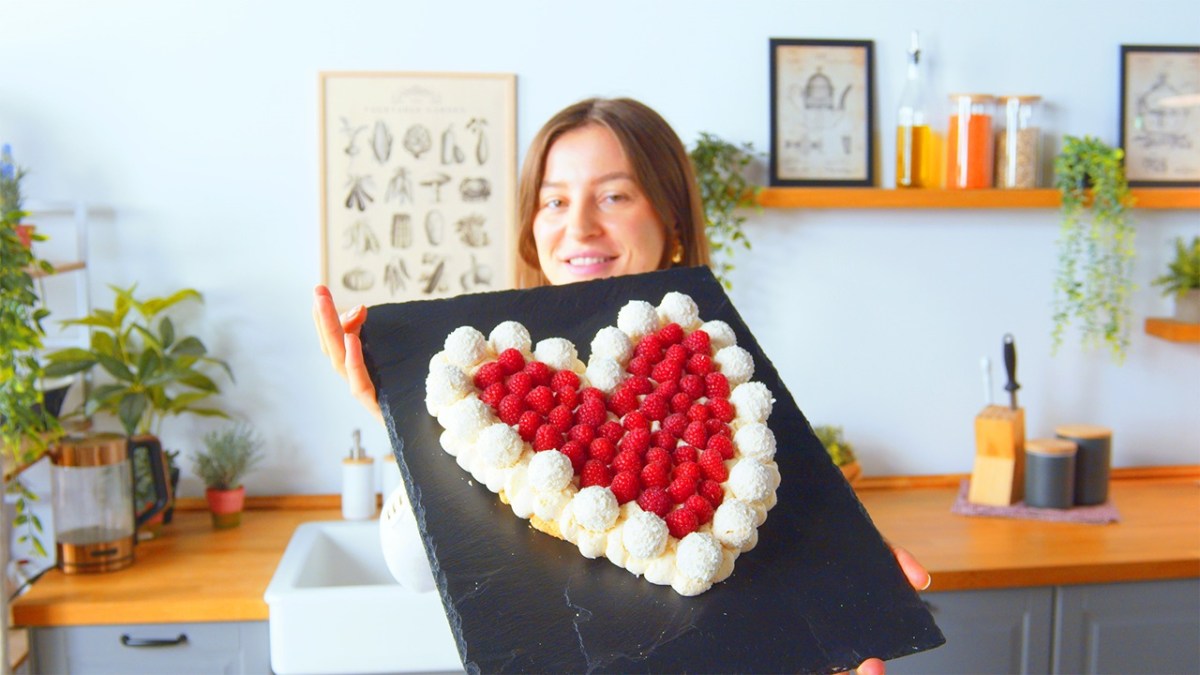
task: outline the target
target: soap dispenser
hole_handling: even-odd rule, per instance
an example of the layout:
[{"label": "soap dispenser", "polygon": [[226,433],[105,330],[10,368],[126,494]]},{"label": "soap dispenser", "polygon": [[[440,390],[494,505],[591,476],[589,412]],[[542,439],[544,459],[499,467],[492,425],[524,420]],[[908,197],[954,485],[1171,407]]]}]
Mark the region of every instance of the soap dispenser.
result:
[{"label": "soap dispenser", "polygon": [[367,455],[361,443],[361,430],[355,429],[353,433],[353,444],[343,462],[341,506],[343,518],[350,520],[362,520],[374,517],[376,512],[376,495],[374,481],[374,460]]}]

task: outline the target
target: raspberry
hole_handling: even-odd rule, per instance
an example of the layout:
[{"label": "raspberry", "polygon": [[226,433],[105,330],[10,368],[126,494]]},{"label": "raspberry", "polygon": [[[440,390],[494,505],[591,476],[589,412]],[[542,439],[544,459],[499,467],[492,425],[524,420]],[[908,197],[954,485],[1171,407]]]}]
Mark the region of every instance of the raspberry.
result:
[{"label": "raspberry", "polygon": [[577,422],[592,427],[598,427],[606,421],[607,415],[603,405],[604,404],[593,401],[586,401],[581,404],[577,410]]},{"label": "raspberry", "polygon": [[686,477],[681,476],[674,479],[669,485],[667,489],[668,493],[676,504],[682,503],[689,497],[695,494],[697,485],[697,481],[690,480]]},{"label": "raspberry", "polygon": [[636,410],[639,403],[637,396],[629,387],[621,386],[613,395],[610,399],[608,406],[611,411],[619,417],[627,414]]},{"label": "raspberry", "polygon": [[680,413],[672,413],[662,421],[661,428],[668,431],[677,437],[681,435],[686,428],[688,423],[686,416]]},{"label": "raspberry", "polygon": [[698,494],[693,494],[687,498],[683,506],[694,513],[697,518],[698,525],[703,525],[711,520],[715,509],[707,499]]},{"label": "raspberry", "polygon": [[635,429],[627,432],[618,442],[618,447],[622,450],[626,450],[634,452],[640,458],[649,449],[651,440],[651,432],[647,429]]},{"label": "raspberry", "polygon": [[649,420],[659,421],[664,420],[668,413],[668,407],[666,399],[655,394],[651,394],[643,400],[639,409],[642,414]]},{"label": "raspberry", "polygon": [[640,475],[642,485],[648,489],[652,487],[663,488],[667,487],[670,482],[670,466],[669,462],[664,462],[655,461],[649,462],[642,468]]},{"label": "raspberry", "polygon": [[563,434],[551,424],[544,424],[536,430],[536,434],[533,443],[533,447],[535,451],[541,451],[558,448],[563,444]]},{"label": "raspberry", "polygon": [[705,376],[714,371],[714,366],[711,355],[700,353],[694,353],[687,360],[686,368],[687,372],[701,376]]},{"label": "raspberry", "polygon": [[574,422],[573,415],[570,408],[564,405],[559,405],[550,410],[548,417],[548,422],[556,428],[559,432],[565,433],[571,429]]},{"label": "raspberry", "polygon": [[481,400],[493,408],[498,409],[500,402],[507,394],[507,390],[503,382],[498,381],[488,386],[480,396]]},{"label": "raspberry", "polygon": [[580,391],[580,398],[584,403],[594,401],[602,405],[605,403],[605,396],[603,392],[594,387],[586,387]]},{"label": "raspberry", "polygon": [[643,395],[651,393],[654,389],[654,385],[646,375],[635,375],[626,380],[624,386],[629,387],[636,395]]},{"label": "raspberry", "polygon": [[705,404],[695,403],[688,408],[687,413],[688,420],[702,422],[709,418],[710,414],[710,410]]},{"label": "raspberry", "polygon": [[678,441],[678,437],[665,429],[661,429],[652,433],[651,438],[651,445],[670,450],[675,448]]},{"label": "raspberry", "polygon": [[522,439],[528,442],[533,442],[536,433],[543,424],[543,419],[536,411],[530,410],[526,410],[519,416],[518,427],[518,432]]},{"label": "raspberry", "polygon": [[709,335],[703,330],[696,330],[686,336],[681,344],[691,353],[700,353],[709,354],[711,351],[711,340]]},{"label": "raspberry", "polygon": [[524,397],[527,394],[533,389],[534,384],[532,378],[526,373],[520,371],[509,376],[505,383],[509,393]]},{"label": "raspberry", "polygon": [[524,368],[525,362],[524,358],[520,351],[514,348],[510,348],[503,351],[498,357],[498,361],[503,368],[504,372],[509,375],[519,372]]},{"label": "raspberry", "polygon": [[679,390],[684,392],[693,400],[697,399],[705,395],[705,386],[703,378],[697,375],[689,373],[682,376],[679,381]]},{"label": "raspberry", "polygon": [[635,410],[625,415],[622,421],[622,426],[628,431],[636,429],[641,429],[650,430],[650,423],[641,412]]},{"label": "raspberry", "polygon": [[673,413],[684,413],[689,409],[692,404],[692,399],[685,393],[681,391],[671,397],[670,402],[670,408]]},{"label": "raspberry", "polygon": [[550,385],[553,390],[557,391],[565,387],[574,390],[578,390],[580,382],[579,376],[574,372],[566,370],[556,372],[551,376]]},{"label": "raspberry", "polygon": [[553,373],[547,364],[537,361],[530,361],[525,366],[523,371],[530,375],[536,385],[549,386]]},{"label": "raspberry", "polygon": [[716,450],[723,459],[732,459],[735,454],[735,449],[731,440],[725,436],[717,434],[709,437],[707,445],[707,450]]},{"label": "raspberry", "polygon": [[633,471],[625,471],[621,470],[615,475],[610,483],[609,487],[616,497],[619,504],[623,504],[632,501],[637,498],[640,491],[640,484],[637,473]]},{"label": "raspberry", "polygon": [[635,356],[645,358],[652,365],[661,359],[664,346],[661,340],[654,334],[650,334],[643,337],[635,347],[634,352]]},{"label": "raspberry", "polygon": [[716,435],[723,435],[728,437],[732,437],[732,432],[729,426],[716,418],[710,418],[704,422],[705,429],[709,436]]},{"label": "raspberry", "polygon": [[625,432],[618,422],[612,420],[608,420],[600,425],[597,431],[598,434],[607,438],[615,444],[624,436]]},{"label": "raspberry", "polygon": [[718,482],[711,480],[703,480],[698,489],[698,494],[702,496],[712,505],[714,509],[722,503],[724,497],[724,493],[723,489]]},{"label": "raspberry", "polygon": [[709,399],[721,398],[726,399],[730,396],[730,390],[727,378],[722,374],[718,372],[711,372],[704,376],[704,381],[706,390],[706,394]]},{"label": "raspberry", "polygon": [[695,463],[698,459],[699,453],[697,449],[689,445],[680,445],[673,450],[672,457],[675,464],[681,464],[687,462]]},{"label": "raspberry", "polygon": [[630,361],[627,367],[628,372],[636,376],[646,377],[650,375],[654,363],[646,356],[634,356]]},{"label": "raspberry", "polygon": [[522,397],[512,394],[508,394],[501,399],[497,411],[500,418],[504,423],[513,426],[517,425],[523,412],[527,411]]},{"label": "raspberry", "polygon": [[578,390],[567,387],[561,387],[554,390],[557,401],[561,404],[573,409],[577,406],[579,395]]},{"label": "raspberry", "polygon": [[682,364],[686,362],[690,355],[687,349],[680,344],[670,345],[664,353],[664,360]]},{"label": "raspberry", "polygon": [[728,479],[729,473],[720,452],[714,449],[707,449],[700,453],[699,465],[703,471],[705,477],[718,483],[723,482]]},{"label": "raspberry", "polygon": [[645,511],[664,517],[669,513],[672,507],[671,498],[662,487],[648,487],[638,496],[637,501],[638,505]]},{"label": "raspberry", "polygon": [[530,408],[537,411],[539,414],[546,415],[554,408],[555,404],[553,394],[549,387],[544,385],[540,385],[533,388],[525,397],[525,401]]},{"label": "raspberry", "polygon": [[483,390],[487,389],[490,385],[502,381],[505,375],[503,367],[497,362],[487,362],[479,368],[473,379],[474,384],[478,389]]},{"label": "raspberry", "polygon": [[681,375],[683,371],[681,363],[665,360],[661,361],[652,368],[651,377],[656,381],[661,382],[677,380]]},{"label": "raspberry", "polygon": [[710,415],[715,418],[723,422],[727,423],[732,421],[736,415],[734,407],[727,399],[719,398],[709,400],[707,404]]},{"label": "raspberry", "polygon": [[604,462],[594,459],[590,459],[586,461],[580,474],[581,478],[581,487],[587,487],[595,485],[603,487],[608,487],[612,479],[610,471]]},{"label": "raspberry", "polygon": [[593,427],[580,423],[572,427],[569,431],[569,437],[573,440],[577,441],[586,446],[590,444],[595,437],[595,431]]},{"label": "raspberry", "polygon": [[678,463],[675,468],[673,474],[673,480],[677,480],[683,478],[694,483],[698,483],[704,478],[702,469],[696,462],[686,461],[687,462]]},{"label": "raspberry", "polygon": [[655,388],[654,393],[661,396],[667,401],[679,391],[678,380],[668,380],[666,381],[660,381]]},{"label": "raspberry", "polygon": [[580,473],[587,460],[587,450],[583,443],[573,440],[567,440],[559,450],[570,460],[575,473]]},{"label": "raspberry", "polygon": [[670,323],[660,328],[656,334],[660,341],[665,345],[673,345],[681,342],[684,337],[683,329],[676,323]]},{"label": "raspberry", "polygon": [[681,437],[685,442],[698,448],[702,448],[706,447],[708,435],[704,422],[693,421],[688,424],[686,429]]},{"label": "raspberry", "polygon": [[677,539],[681,539],[692,532],[695,531],[699,524],[696,514],[692,511],[685,508],[681,508],[669,513],[665,518],[671,536]]},{"label": "raspberry", "polygon": [[612,461],[616,454],[616,447],[609,439],[602,437],[597,437],[590,442],[589,447],[589,457],[607,464]]},{"label": "raspberry", "polygon": [[612,468],[620,472],[627,471],[637,473],[641,471],[642,467],[642,462],[641,455],[635,452],[628,450],[621,450],[612,461]]},{"label": "raspberry", "polygon": [[649,464],[655,462],[662,462],[670,465],[672,461],[672,455],[668,451],[661,447],[656,447],[649,448],[644,457],[645,464]]}]

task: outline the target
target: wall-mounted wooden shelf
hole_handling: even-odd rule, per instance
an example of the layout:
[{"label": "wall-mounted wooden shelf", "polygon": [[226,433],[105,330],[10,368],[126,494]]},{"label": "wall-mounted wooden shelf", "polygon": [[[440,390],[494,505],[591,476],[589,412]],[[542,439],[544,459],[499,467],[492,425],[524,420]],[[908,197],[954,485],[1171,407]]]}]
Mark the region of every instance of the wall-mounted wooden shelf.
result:
[{"label": "wall-mounted wooden shelf", "polygon": [[1200,343],[1200,324],[1187,323],[1168,318],[1156,318],[1152,317],[1145,320],[1145,332],[1150,335],[1176,342],[1195,342]]},{"label": "wall-mounted wooden shelf", "polygon": [[[858,209],[1057,209],[1061,205],[1058,189],[1004,190],[1000,189],[976,190],[855,188],[764,188],[758,198],[758,203],[765,208],[835,208]],[[1137,209],[1200,209],[1200,188],[1139,188],[1131,190]]]},{"label": "wall-mounted wooden shelf", "polygon": [[86,263],[81,261],[72,261],[74,262],[52,263],[52,271],[48,273],[40,269],[30,269],[29,272],[32,278],[40,278],[72,271],[80,270],[86,268]]}]

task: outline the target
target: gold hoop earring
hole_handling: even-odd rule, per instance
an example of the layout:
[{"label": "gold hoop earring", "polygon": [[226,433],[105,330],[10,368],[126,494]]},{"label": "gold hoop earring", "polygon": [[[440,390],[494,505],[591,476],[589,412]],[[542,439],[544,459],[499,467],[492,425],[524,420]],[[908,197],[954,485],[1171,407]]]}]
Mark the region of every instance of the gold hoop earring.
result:
[{"label": "gold hoop earring", "polygon": [[677,238],[674,243],[673,251],[671,257],[672,263],[677,265],[682,263],[684,255],[683,245]]}]

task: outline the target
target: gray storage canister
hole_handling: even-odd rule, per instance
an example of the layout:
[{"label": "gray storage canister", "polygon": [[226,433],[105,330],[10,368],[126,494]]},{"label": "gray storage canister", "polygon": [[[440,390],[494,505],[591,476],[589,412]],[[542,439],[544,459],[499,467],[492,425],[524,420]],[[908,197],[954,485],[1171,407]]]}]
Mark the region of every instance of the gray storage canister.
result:
[{"label": "gray storage canister", "polygon": [[1064,509],[1070,508],[1073,504],[1075,481],[1076,446],[1073,442],[1061,439],[1044,438],[1027,440],[1025,446],[1025,504],[1030,507]]},{"label": "gray storage canister", "polygon": [[1074,442],[1078,448],[1075,463],[1075,505],[1097,505],[1107,502],[1110,476],[1112,430],[1106,427],[1094,425],[1065,425],[1055,428],[1056,437]]}]

